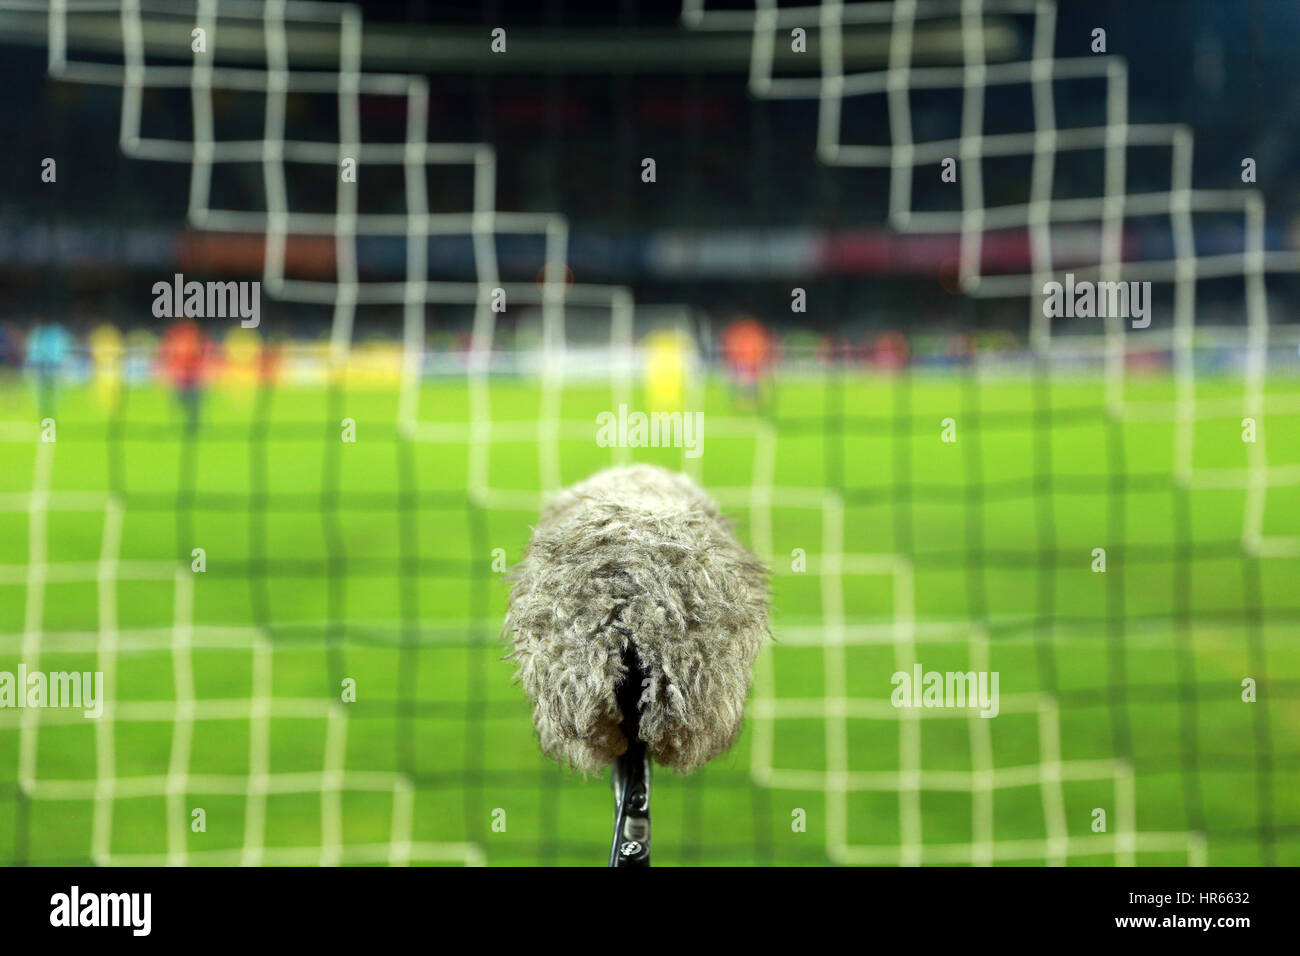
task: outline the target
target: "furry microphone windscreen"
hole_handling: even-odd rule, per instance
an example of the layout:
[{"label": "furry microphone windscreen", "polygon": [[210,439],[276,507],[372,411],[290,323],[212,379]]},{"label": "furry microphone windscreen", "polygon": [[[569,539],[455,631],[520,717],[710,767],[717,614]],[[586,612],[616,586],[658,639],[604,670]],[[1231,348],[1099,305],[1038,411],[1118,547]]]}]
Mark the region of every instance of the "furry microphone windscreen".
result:
[{"label": "furry microphone windscreen", "polygon": [[715,503],[688,476],[643,465],[606,470],[559,493],[542,512],[522,562],[516,566],[505,627],[511,638],[518,677],[535,704],[534,722],[543,752],[582,771],[600,772],[627,749],[615,690],[628,675],[624,654],[631,647],[643,675],[638,731],[655,763],[689,774],[728,748],[740,731],[755,658],[770,631],[767,569],[737,541]]}]

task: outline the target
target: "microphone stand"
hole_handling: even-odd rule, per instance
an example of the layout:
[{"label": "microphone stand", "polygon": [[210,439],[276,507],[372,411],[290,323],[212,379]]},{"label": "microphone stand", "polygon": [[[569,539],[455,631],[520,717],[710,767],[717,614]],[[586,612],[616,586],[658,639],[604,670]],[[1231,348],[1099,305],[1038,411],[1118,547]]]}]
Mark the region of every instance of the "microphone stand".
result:
[{"label": "microphone stand", "polygon": [[615,798],[615,822],[609,867],[650,867],[650,760],[644,743],[639,737],[639,698],[644,677],[636,659],[636,653],[630,644],[624,655],[627,675],[617,691],[617,698],[623,717],[621,728],[628,742],[628,750],[613,761],[611,780]]}]

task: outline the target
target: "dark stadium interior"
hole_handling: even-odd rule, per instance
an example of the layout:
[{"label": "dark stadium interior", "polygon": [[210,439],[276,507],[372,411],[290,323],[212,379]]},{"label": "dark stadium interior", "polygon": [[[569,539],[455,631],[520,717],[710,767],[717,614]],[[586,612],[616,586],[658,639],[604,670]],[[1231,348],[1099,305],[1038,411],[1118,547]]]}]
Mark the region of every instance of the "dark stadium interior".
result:
[{"label": "dark stadium interior", "polygon": [[[962,300],[943,289],[952,243],[919,241],[910,259],[854,253],[886,235],[889,169],[844,169],[814,162],[817,100],[760,100],[746,91],[747,41],[714,66],[709,34],[682,34],[677,4],[621,0],[613,3],[364,3],[368,32],[392,28],[412,41],[395,70],[423,66],[433,87],[428,125],[433,139],[489,142],[497,148],[497,209],[560,212],[571,220],[571,265],[578,281],[629,284],[642,302],[686,302],[720,318],[738,312],[852,338],[893,326],[904,309],[910,333],[959,325],[1025,334],[1024,303]],[[56,203],[34,189],[8,189],[0,200],[0,312],[21,324],[64,310],[74,327],[108,316],[127,327],[151,323],[136,275],[106,265],[121,249],[149,275],[167,267],[190,181],[187,165],[127,158],[114,148],[121,92],[115,87],[44,83],[42,47],[9,47],[0,69],[5,150],[19,168],[37,169],[43,155],[64,156]],[[1107,23],[1111,49],[1129,54],[1132,122],[1183,122],[1196,130],[1196,186],[1219,189],[1236,181],[1243,155],[1267,169],[1300,169],[1300,70],[1278,22],[1300,24],[1300,6],[1274,0],[1111,0],[1060,5],[1056,55],[1084,55],[1093,21]],[[646,245],[655,233],[708,239],[716,229],[760,243],[792,235],[843,238],[843,254],[829,257],[818,274],[793,276],[762,262],[675,269],[656,268]],[[1300,180],[1289,175],[1259,177],[1269,207],[1268,248],[1291,248],[1300,232]],[[218,164],[213,183],[214,206],[264,209],[261,169],[257,163]],[[145,135],[186,140],[190,135],[188,89],[147,90]],[[264,95],[217,91],[215,105],[218,138],[257,137],[264,121]],[[303,94],[291,98],[286,134],[329,140],[337,132],[335,97]],[[1105,122],[1100,82],[1056,83],[1056,108],[1062,126]],[[985,205],[1024,201],[1029,184],[1030,157],[985,162]],[[291,163],[290,198],[294,210],[333,212],[332,169]],[[957,135],[953,93],[911,92],[917,139]],[[1096,151],[1057,154],[1056,195],[1098,195],[1101,164]],[[362,211],[402,211],[402,169],[368,167],[359,192]],[[368,141],[399,141],[406,121],[402,103],[375,96],[362,98],[363,137]],[[986,132],[1021,129],[1029,98],[1024,85],[988,89]],[[844,109],[844,141],[869,143],[888,124],[883,97],[859,97]],[[1126,158],[1129,192],[1167,186],[1169,150],[1131,148]],[[471,181],[465,170],[442,167],[429,175],[430,209],[462,209]],[[1239,322],[1240,283],[1202,283],[1202,303],[1222,325]],[[1126,222],[1126,239],[1151,258],[1167,257],[1168,225],[1133,219]],[[450,240],[430,250],[435,276],[472,277],[467,245]],[[399,275],[405,261],[399,243],[375,241],[366,278]],[[1241,245],[1240,221],[1215,225],[1198,219],[1198,241],[1229,251]],[[952,192],[936,177],[916,176],[914,208],[944,209]],[[282,306],[297,335],[321,334],[329,312]],[[793,317],[779,308],[795,279],[809,291],[809,312]],[[469,315],[449,307],[430,314],[430,331],[463,329]],[[489,52],[486,34],[497,24],[510,28],[511,55]],[[390,335],[400,319],[377,312],[357,334]],[[1281,274],[1270,281],[1270,294],[1288,300],[1297,288],[1295,277]],[[638,162],[648,155],[658,163],[657,184],[640,183]],[[439,70],[442,50],[455,51],[455,71]],[[420,42],[445,44],[419,63]]]}]

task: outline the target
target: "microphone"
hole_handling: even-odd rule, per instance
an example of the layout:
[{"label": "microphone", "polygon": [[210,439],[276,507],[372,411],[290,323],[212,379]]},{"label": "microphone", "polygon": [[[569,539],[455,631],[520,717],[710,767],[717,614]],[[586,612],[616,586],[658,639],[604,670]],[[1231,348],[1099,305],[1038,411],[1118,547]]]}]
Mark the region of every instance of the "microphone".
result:
[{"label": "microphone", "polygon": [[716,504],[687,476],[652,465],[611,468],[558,493],[542,512],[522,561],[515,567],[505,624],[519,681],[534,703],[534,724],[542,751],[562,764],[593,774],[613,765],[617,815],[647,840],[626,840],[623,826],[615,833],[614,857],[621,843],[641,843],[648,863],[649,761],[688,775],[729,748],[741,730],[754,659],[770,634],[768,572],[755,556],[738,542]]}]

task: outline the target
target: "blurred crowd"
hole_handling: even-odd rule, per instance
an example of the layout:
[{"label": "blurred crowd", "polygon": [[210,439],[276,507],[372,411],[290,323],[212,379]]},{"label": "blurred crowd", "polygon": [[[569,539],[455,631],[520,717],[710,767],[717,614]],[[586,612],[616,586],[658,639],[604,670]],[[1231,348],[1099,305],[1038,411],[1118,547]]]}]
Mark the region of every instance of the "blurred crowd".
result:
[{"label": "blurred crowd", "polygon": [[[11,322],[0,323],[0,368],[74,381],[104,380],[161,381],[185,388],[217,381],[239,382],[272,381],[290,372],[328,363],[330,344],[323,338],[265,338],[256,330],[236,326],[214,331],[191,320],[180,320],[158,331],[140,328],[126,332],[107,322],[77,333],[60,322],[43,321],[25,329]],[[969,365],[980,352],[1011,352],[1022,346],[1011,332],[974,333],[963,331],[906,335],[899,330],[869,331],[858,337],[805,329],[777,329],[744,315],[727,322],[697,346],[703,360],[727,365],[743,377],[754,378],[776,366],[799,367],[851,364],[885,371],[914,365],[947,367]],[[400,373],[402,342],[388,336],[355,343],[348,358],[377,371]],[[425,350],[434,356],[469,352],[471,333],[442,330],[428,334]],[[531,339],[522,328],[497,338],[500,350],[526,349]]]}]

